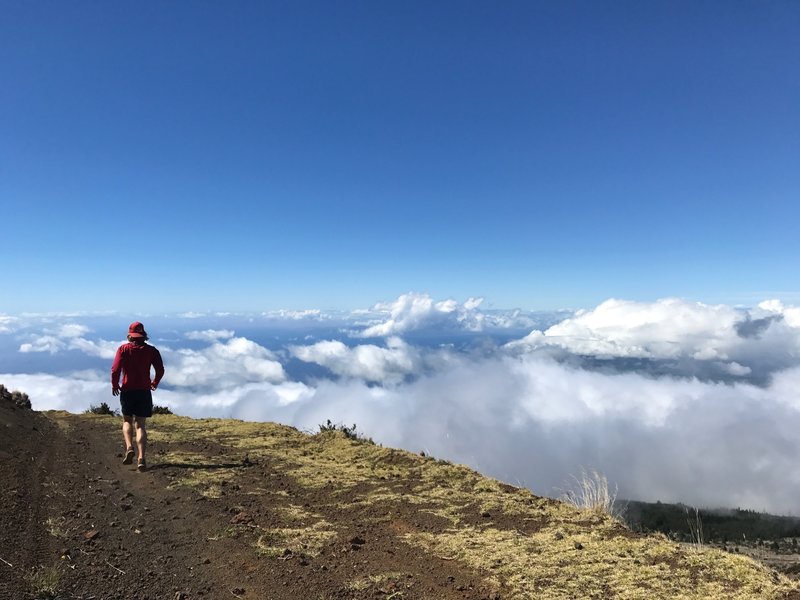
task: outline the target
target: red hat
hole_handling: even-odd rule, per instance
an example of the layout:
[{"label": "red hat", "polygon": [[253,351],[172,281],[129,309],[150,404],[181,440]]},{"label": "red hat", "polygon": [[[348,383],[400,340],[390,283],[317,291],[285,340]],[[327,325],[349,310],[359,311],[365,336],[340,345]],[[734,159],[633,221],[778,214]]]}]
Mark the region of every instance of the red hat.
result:
[{"label": "red hat", "polygon": [[134,338],[146,338],[147,336],[143,324],[140,322],[132,322],[129,328],[128,336]]}]

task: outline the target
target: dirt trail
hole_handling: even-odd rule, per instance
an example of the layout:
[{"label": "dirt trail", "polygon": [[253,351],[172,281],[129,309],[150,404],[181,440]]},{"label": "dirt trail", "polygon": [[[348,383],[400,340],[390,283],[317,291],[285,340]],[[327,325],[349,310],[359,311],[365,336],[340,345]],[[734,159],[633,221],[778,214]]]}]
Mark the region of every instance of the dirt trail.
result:
[{"label": "dirt trail", "polygon": [[[493,597],[493,593],[481,589],[481,578],[453,561],[436,558],[401,541],[398,536],[413,530],[426,531],[440,526],[436,517],[411,510],[404,514],[398,506],[382,520],[365,519],[364,511],[333,508],[325,491],[304,489],[263,460],[253,462],[234,450],[205,440],[152,443],[149,472],[137,473],[134,466],[122,466],[119,419],[101,419],[65,414],[46,416],[2,406],[3,425],[0,446],[2,493],[0,497],[0,557],[14,566],[0,562],[0,599],[44,598],[44,574],[57,574],[57,597],[67,600],[239,598],[320,600],[346,598],[444,599]],[[281,556],[262,556],[257,546],[265,531],[298,526],[298,519],[306,526],[321,522],[335,524],[336,538],[306,552],[286,548]],[[236,484],[222,484],[218,494],[208,494],[205,488],[174,485],[187,471],[237,469]],[[205,453],[218,459],[202,465],[174,460],[182,452]],[[286,513],[287,501],[300,511],[293,516]]]}]

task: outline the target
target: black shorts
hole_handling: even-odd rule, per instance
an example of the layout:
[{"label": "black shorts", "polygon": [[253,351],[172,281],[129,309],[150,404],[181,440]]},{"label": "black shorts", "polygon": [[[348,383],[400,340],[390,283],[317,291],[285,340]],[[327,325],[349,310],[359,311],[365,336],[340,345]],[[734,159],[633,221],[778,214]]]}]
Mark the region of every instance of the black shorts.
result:
[{"label": "black shorts", "polygon": [[124,416],[151,417],[153,407],[152,394],[150,390],[122,390],[120,394],[121,411]]}]

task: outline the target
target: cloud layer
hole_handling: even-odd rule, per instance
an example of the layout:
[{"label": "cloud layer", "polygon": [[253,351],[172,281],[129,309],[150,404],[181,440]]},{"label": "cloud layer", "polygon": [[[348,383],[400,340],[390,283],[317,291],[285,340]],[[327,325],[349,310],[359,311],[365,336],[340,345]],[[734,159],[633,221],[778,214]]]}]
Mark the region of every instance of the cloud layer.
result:
[{"label": "cloud layer", "polygon": [[611,299],[588,311],[581,311],[543,331],[535,330],[520,340],[509,343],[508,348],[520,352],[555,349],[577,356],[586,356],[598,359],[644,359],[650,361],[670,361],[679,365],[685,375],[748,377],[752,375],[752,380],[762,382],[773,373],[797,364],[800,353],[800,317],[796,309],[774,302],[764,302],[757,309],[748,311],[724,305],[710,305],[678,299],[666,299],[651,303],[635,302]]},{"label": "cloud layer", "polygon": [[[783,513],[800,514],[800,476],[794,466],[800,447],[800,309],[769,300],[752,309],[668,299],[650,303],[611,300],[505,343],[460,350],[450,345],[419,347],[399,336],[411,333],[463,332],[485,337],[499,317],[480,311],[481,301],[435,301],[423,294],[410,294],[356,315],[341,335],[306,344],[288,343],[276,351],[225,326],[207,327],[200,316],[186,324],[200,324],[178,336],[201,347],[160,346],[168,371],[156,400],[185,415],[274,420],[311,430],[328,419],[356,425],[379,442],[466,463],[512,483],[526,485],[538,493],[553,494],[583,467],[599,469],[620,486],[620,494],[635,499],[677,501],[707,506],[737,506]],[[67,374],[11,373],[0,375],[0,383],[28,392],[36,408],[84,409],[88,404],[111,400],[107,369],[85,368]],[[107,362],[119,343],[98,338],[80,319],[65,319],[19,335],[18,352],[57,355],[69,351]],[[316,368],[312,375],[289,377],[286,368],[291,362]],[[518,324],[525,314],[498,313]],[[309,323],[327,320],[316,314]]]},{"label": "cloud layer", "polygon": [[204,330],[195,330],[187,332],[185,335],[186,339],[214,342],[218,340],[224,340],[233,337],[236,333],[232,330],[223,330],[208,329]]}]

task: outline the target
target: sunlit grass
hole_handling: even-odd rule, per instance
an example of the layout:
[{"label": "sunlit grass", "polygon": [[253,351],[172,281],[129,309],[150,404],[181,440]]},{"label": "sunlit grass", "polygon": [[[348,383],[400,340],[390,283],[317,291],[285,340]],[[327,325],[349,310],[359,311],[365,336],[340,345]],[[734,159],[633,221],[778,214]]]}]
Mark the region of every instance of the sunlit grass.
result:
[{"label": "sunlit grass", "polygon": [[255,544],[256,551],[261,556],[273,558],[281,557],[288,553],[313,557],[318,555],[324,547],[336,539],[337,535],[331,524],[324,520],[320,520],[312,525],[305,527],[267,529],[258,539]]}]

